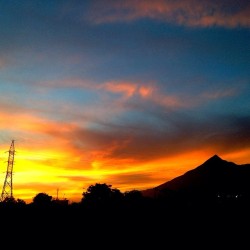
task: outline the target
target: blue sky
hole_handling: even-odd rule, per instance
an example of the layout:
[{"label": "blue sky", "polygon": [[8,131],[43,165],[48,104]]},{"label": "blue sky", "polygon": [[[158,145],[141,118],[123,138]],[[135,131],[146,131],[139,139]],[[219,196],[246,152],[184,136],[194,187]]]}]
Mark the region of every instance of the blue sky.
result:
[{"label": "blue sky", "polygon": [[[99,182],[106,182],[122,190],[133,189],[141,189],[158,185],[196,166],[215,153],[226,159],[240,164],[250,162],[250,95],[250,3],[246,0],[209,0],[188,0],[88,1],[0,1],[0,139],[2,152],[6,151],[12,139],[16,140],[17,153],[15,182],[17,195],[29,199],[39,191],[45,191],[53,195],[59,186],[72,199],[80,198],[83,187]],[[33,179],[28,188],[23,181],[24,176]],[[7,155],[2,154],[3,163],[1,168],[5,170],[4,159]]]}]

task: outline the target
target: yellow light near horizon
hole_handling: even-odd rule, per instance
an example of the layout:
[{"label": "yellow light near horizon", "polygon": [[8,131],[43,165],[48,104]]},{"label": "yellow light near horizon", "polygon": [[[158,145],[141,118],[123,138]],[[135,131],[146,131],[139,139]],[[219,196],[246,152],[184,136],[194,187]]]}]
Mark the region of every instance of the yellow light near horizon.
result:
[{"label": "yellow light near horizon", "polygon": [[[73,155],[73,151],[67,150],[57,150],[49,148],[41,150],[19,150],[15,156],[15,163],[13,169],[13,177],[14,197],[20,198],[30,202],[35,195],[40,192],[45,192],[55,197],[57,188],[61,188],[64,195],[71,201],[79,201],[82,197],[82,192],[90,185],[103,182],[109,184],[123,192],[135,189],[140,190],[155,187],[180,175],[196,167],[213,155],[209,149],[184,153],[149,161],[139,161],[135,159],[111,159],[99,157],[90,162],[88,166],[81,166],[81,159],[77,155]],[[249,159],[250,149],[245,149],[231,153],[220,155],[223,159],[233,161],[237,159],[237,163],[243,159]],[[4,182],[6,167],[6,161],[5,164],[2,168],[0,184]],[[138,180],[133,179],[133,175],[138,178]],[[145,179],[139,177],[145,175]],[[134,180],[129,182],[130,178]],[[8,155],[6,153],[6,160]]]}]

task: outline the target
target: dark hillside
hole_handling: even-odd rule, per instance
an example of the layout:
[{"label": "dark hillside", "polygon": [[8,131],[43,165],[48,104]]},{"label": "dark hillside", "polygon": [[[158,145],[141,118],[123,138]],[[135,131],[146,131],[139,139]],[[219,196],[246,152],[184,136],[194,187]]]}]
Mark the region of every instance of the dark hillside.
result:
[{"label": "dark hillside", "polygon": [[211,198],[232,200],[243,199],[247,199],[250,195],[250,164],[236,165],[238,164],[221,159],[219,156],[215,155],[209,159],[199,166],[189,171],[182,175],[177,177],[154,188],[142,191],[142,194],[146,197],[160,197],[167,196],[170,194],[180,194],[185,195],[189,197],[193,197],[200,198],[204,197],[204,199]]}]

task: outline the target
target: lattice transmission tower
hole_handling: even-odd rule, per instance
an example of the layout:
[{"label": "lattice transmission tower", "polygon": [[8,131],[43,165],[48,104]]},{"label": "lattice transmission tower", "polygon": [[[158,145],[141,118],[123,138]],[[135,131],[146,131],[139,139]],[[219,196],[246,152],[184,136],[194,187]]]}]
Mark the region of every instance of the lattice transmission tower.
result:
[{"label": "lattice transmission tower", "polygon": [[13,194],[12,177],[14,161],[15,151],[14,140],[12,140],[9,151],[6,152],[9,152],[8,160],[7,165],[7,169],[5,179],[2,190],[1,197],[1,201],[3,201],[9,198],[13,199]]}]

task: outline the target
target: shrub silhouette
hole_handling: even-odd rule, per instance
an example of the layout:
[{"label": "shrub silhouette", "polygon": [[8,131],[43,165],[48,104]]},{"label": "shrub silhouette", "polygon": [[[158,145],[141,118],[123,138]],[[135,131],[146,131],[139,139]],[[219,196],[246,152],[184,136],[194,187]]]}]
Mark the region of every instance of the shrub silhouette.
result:
[{"label": "shrub silhouette", "polygon": [[38,193],[33,199],[33,204],[40,207],[46,207],[50,205],[51,205],[52,201],[52,196],[48,195],[47,193],[41,192],[42,193]]}]

